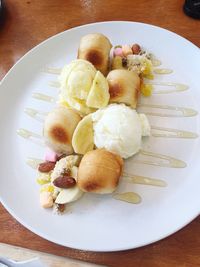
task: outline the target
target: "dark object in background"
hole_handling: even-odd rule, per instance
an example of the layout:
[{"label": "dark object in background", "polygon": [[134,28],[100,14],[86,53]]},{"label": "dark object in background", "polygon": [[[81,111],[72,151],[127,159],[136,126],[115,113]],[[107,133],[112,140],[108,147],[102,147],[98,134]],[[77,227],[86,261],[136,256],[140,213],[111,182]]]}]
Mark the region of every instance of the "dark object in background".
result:
[{"label": "dark object in background", "polygon": [[3,27],[5,23],[7,15],[6,4],[4,0],[0,0],[0,30],[4,28]]},{"label": "dark object in background", "polygon": [[184,5],[183,7],[185,14],[191,17],[196,19],[200,19],[200,0],[186,0]]},{"label": "dark object in background", "polygon": [[2,15],[2,1],[0,0],[0,18]]},{"label": "dark object in background", "polygon": [[0,22],[4,21],[3,20],[3,15],[4,17],[3,10],[3,2],[4,1],[0,0]]}]

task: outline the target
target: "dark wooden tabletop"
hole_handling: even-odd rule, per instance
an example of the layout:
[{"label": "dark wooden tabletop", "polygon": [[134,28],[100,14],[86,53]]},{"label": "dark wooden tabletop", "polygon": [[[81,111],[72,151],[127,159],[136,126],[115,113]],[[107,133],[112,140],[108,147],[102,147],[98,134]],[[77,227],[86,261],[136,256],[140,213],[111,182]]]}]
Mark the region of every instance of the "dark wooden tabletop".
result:
[{"label": "dark wooden tabletop", "polygon": [[[137,21],[157,25],[178,33],[188,39],[196,45],[200,47],[200,20],[195,20],[186,16],[182,9],[184,1],[180,0],[128,0],[126,1],[118,0],[33,0],[4,0],[6,8],[5,21],[0,27],[0,78],[2,78],[15,63],[20,58],[29,50],[36,45],[47,38],[57,33],[76,26],[99,21],[120,20]],[[183,266],[181,267],[194,266],[200,266],[200,216],[186,227],[173,235],[159,242],[140,248],[121,252],[105,253],[100,253],[81,251],[59,246],[43,239],[26,229],[21,225],[0,205],[0,242],[16,245],[46,252],[110,266],[164,267]]]}]

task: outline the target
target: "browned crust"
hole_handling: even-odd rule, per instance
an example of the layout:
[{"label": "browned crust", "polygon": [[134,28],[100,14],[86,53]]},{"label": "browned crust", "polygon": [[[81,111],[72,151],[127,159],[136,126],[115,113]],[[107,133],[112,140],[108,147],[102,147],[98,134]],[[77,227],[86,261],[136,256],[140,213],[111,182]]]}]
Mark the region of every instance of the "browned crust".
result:
[{"label": "browned crust", "polygon": [[107,79],[109,85],[110,101],[111,102],[124,103],[134,108],[136,107],[138,99],[140,95],[140,91],[141,83],[140,79],[134,78],[135,73],[133,73],[127,70],[113,70],[108,74]]},{"label": "browned crust", "polygon": [[62,143],[67,143],[69,142],[69,138],[67,133],[64,128],[60,125],[54,125],[51,129],[49,135],[50,133],[51,138],[57,142]]},{"label": "browned crust", "polygon": [[116,83],[112,83],[108,82],[109,84],[109,92],[111,99],[114,99],[118,97],[123,96],[123,88],[119,85],[121,84]]},{"label": "browned crust", "polygon": [[96,33],[92,34],[89,34],[82,37],[79,46],[77,58],[83,59],[88,61],[92,63],[96,68],[96,69],[100,71],[105,75],[107,75],[109,68],[109,56],[110,50],[112,46],[108,38],[102,34]]},{"label": "browned crust", "polygon": [[100,184],[96,182],[86,181],[84,184],[84,189],[88,192],[97,192],[100,188],[101,190],[101,188]]},{"label": "browned crust", "polygon": [[102,54],[102,53],[97,50],[92,50],[92,49],[85,55],[85,59],[92,63],[95,66],[100,66],[102,65],[104,60]]}]

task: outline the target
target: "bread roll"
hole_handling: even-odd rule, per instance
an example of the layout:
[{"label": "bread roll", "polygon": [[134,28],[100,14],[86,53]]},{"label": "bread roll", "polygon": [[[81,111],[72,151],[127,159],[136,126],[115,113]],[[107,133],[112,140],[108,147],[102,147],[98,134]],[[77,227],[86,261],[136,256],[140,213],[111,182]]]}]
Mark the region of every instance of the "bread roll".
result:
[{"label": "bread roll", "polygon": [[64,107],[58,107],[53,110],[53,111],[48,114],[45,120],[43,133],[46,140],[47,145],[51,148],[58,153],[62,153],[69,154],[73,153],[72,143],[72,139],[73,133],[78,123],[81,119],[80,115],[75,111],[71,109]]},{"label": "bread roll", "polygon": [[85,154],[80,163],[78,173],[78,185],[81,190],[85,192],[89,192],[101,194],[106,194],[111,193],[115,190],[118,185],[120,176],[121,176],[122,172],[123,165],[123,161],[121,157],[108,151],[104,149],[95,149],[97,150],[90,151]]},{"label": "bread roll", "polygon": [[136,108],[137,103],[140,92],[140,80],[139,76],[135,73],[127,70],[117,69],[118,70],[113,70],[108,74],[107,79],[109,86],[110,99],[110,103],[124,103],[127,105],[131,106],[132,108]]},{"label": "bread roll", "polygon": [[100,71],[105,75],[107,75],[109,68],[109,58],[110,50],[112,46],[108,38],[102,34],[96,33],[94,34],[89,34],[82,37],[78,51],[78,58],[87,60],[93,64],[96,68],[96,69]]}]

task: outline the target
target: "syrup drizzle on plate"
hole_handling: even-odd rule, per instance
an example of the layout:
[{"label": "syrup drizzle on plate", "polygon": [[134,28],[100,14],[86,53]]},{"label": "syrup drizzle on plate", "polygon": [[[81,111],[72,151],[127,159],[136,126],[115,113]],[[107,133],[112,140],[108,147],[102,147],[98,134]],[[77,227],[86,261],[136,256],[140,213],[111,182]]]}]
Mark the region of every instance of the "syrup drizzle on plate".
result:
[{"label": "syrup drizzle on plate", "polygon": [[18,135],[40,146],[45,146],[44,140],[43,140],[42,136],[26,129],[22,128],[21,128],[17,130],[17,135]]},{"label": "syrup drizzle on plate", "polygon": [[113,194],[112,198],[113,197],[116,200],[118,200],[126,202],[133,204],[138,204],[140,203],[142,199],[140,195],[134,192],[126,192],[122,193],[117,193]]},{"label": "syrup drizzle on plate", "polygon": [[[170,117],[191,117],[195,116],[199,113],[191,108],[165,105],[147,104],[138,104],[139,109],[147,109],[144,113],[151,116]],[[138,154],[140,156],[134,159],[135,163],[152,165],[161,167],[178,168],[182,168],[186,167],[186,163],[183,161],[170,156],[149,151],[140,150]],[[198,134],[192,132],[169,128],[151,126],[152,132],[152,136],[166,138],[197,138]],[[135,175],[125,172],[124,171],[122,181],[135,184],[139,184],[163,187],[167,186],[167,183],[163,180],[143,176]],[[153,94],[167,94],[180,92],[188,90],[188,86],[183,84],[171,82],[157,82],[156,81],[146,84],[152,84],[155,88]],[[121,193],[115,193],[111,196],[117,200],[123,201],[134,204],[139,204],[141,201],[141,196],[134,192],[125,192]],[[37,143],[37,144],[44,145],[44,143],[41,136],[35,133],[22,128],[17,131],[18,135],[24,138]],[[25,113],[31,117],[41,122],[44,122],[44,117],[49,113],[40,111],[30,108],[26,108]],[[32,95],[33,98],[51,103],[55,103],[57,98],[37,92]],[[27,164],[36,170],[42,160],[30,157],[26,160]],[[60,68],[47,67],[42,71],[51,74],[59,75],[63,69]],[[159,75],[172,73],[174,70],[163,68],[154,68],[154,73]],[[151,59],[153,67],[158,67],[163,63],[154,57]],[[60,88],[60,83],[56,81],[50,81],[49,86],[56,88]],[[147,108],[153,109],[170,111],[169,113],[163,112],[153,112]],[[170,89],[157,89],[156,86],[173,87]]]},{"label": "syrup drizzle on plate", "polygon": [[32,95],[33,98],[44,101],[52,103],[54,103],[56,100],[57,99],[48,95],[43,94],[38,92],[34,92]]},{"label": "syrup drizzle on plate", "polygon": [[154,73],[159,74],[171,74],[173,71],[174,70],[161,68],[156,68],[152,71],[154,71]]},{"label": "syrup drizzle on plate", "polygon": [[122,181],[123,181],[135,184],[139,184],[155,186],[164,187],[168,186],[167,185],[167,184],[164,180],[158,179],[147,177],[142,176],[138,175],[134,175],[126,172],[123,172],[123,177]]},{"label": "syrup drizzle on plate", "polygon": [[138,155],[142,155],[140,156],[144,157],[148,159],[134,159],[134,162],[137,163],[150,165],[162,167],[175,168],[184,168],[187,166],[185,162],[181,160],[175,158],[164,154],[156,153],[150,151],[140,150],[138,154]]},{"label": "syrup drizzle on plate", "polygon": [[176,138],[193,139],[198,138],[198,134],[193,132],[180,130],[176,129],[168,128],[163,127],[151,126],[151,135],[155,137],[172,138]]},{"label": "syrup drizzle on plate", "polygon": [[45,116],[47,116],[48,112],[44,112],[31,108],[25,108],[24,112],[29,116],[43,123],[44,121]]},{"label": "syrup drizzle on plate", "polygon": [[[166,105],[148,104],[144,104],[140,103],[138,104],[139,112],[143,113],[147,115],[163,117],[192,117],[197,115],[198,113],[197,111],[191,108],[186,107],[172,106]],[[159,110],[159,109],[162,110],[170,111],[169,113],[161,112],[153,112],[152,109]],[[150,109],[150,111],[147,110]],[[174,112],[171,112],[172,111]]]}]

